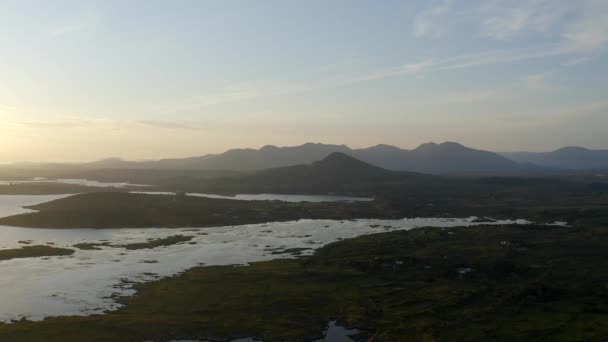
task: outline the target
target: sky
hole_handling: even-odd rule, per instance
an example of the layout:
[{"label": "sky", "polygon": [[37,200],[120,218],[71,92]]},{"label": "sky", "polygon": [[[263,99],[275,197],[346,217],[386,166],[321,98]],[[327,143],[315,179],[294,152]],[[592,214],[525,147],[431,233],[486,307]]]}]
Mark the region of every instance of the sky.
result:
[{"label": "sky", "polygon": [[195,156],[239,147],[288,146],[311,142],[346,144],[352,147],[365,147],[383,143],[411,149],[425,142],[456,141],[472,147],[496,151],[547,151],[572,145],[608,150],[608,0],[366,0],[241,0],[183,0],[57,1],[1,0],[0,5],[0,162],[23,161],[84,161],[110,157],[141,159]]}]

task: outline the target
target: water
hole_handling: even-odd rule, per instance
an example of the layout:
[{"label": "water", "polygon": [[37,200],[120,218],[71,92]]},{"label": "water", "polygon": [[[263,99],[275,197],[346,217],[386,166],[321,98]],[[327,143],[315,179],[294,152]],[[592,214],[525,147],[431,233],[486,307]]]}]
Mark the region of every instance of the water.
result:
[{"label": "water", "polygon": [[44,178],[37,177],[32,180],[14,181],[0,181],[0,186],[5,186],[13,184],[17,185],[18,184],[46,183],[51,183],[68,184],[84,186],[93,187],[122,188],[133,187],[146,187],[151,185],[134,184],[127,182],[107,182],[95,181],[84,179],[61,179],[51,180]]},{"label": "water", "polygon": [[[406,230],[419,227],[450,227],[488,224],[529,223],[523,220],[509,221],[478,222],[474,218],[459,219],[441,218],[413,218],[398,220],[357,220],[353,221],[305,220],[225,227],[170,229],[166,228],[146,229],[37,229],[0,226],[0,249],[20,248],[24,245],[19,241],[30,241],[30,245],[45,244],[57,247],[73,248],[77,251],[72,256],[14,259],[0,262],[0,321],[7,322],[20,319],[39,320],[53,316],[100,314],[121,307],[114,298],[135,294],[130,282],[141,283],[178,274],[190,268],[202,265],[246,265],[252,262],[297,257],[289,254],[272,254],[273,249],[308,248],[301,255],[311,255],[315,250],[331,242],[363,235],[387,231]],[[80,250],[72,247],[75,243],[92,242],[118,244],[145,242],[151,238],[165,238],[176,234],[193,237],[190,242],[152,249],[128,250],[119,247],[101,246],[101,250]],[[21,206],[40,203],[62,196],[0,196],[0,215],[9,215],[19,212]]]},{"label": "water", "polygon": [[329,324],[328,329],[326,333],[324,338],[315,342],[354,342],[354,340],[348,336],[356,334],[360,331],[356,330],[350,330],[339,325],[338,325],[336,321],[331,321]]},{"label": "water", "polygon": [[[250,201],[271,201],[294,202],[344,202],[367,201],[373,201],[373,198],[344,196],[322,195],[304,195],[282,194],[238,194],[234,196],[225,196],[212,194],[198,193],[186,193],[187,196],[203,197],[207,198],[224,199]],[[139,191],[131,193],[149,194],[152,195],[175,195],[175,192],[146,192]]]},{"label": "water", "polygon": [[26,213],[33,212],[33,210],[22,208],[25,206],[31,206],[67,197],[72,196],[70,193],[65,195],[0,195],[0,217],[4,217]]},{"label": "water", "polygon": [[[348,336],[350,336],[358,333],[358,330],[350,330],[339,325],[338,325],[336,321],[329,322],[327,330],[324,335],[324,338],[314,341],[315,342],[354,342],[354,340]],[[263,341],[253,338],[245,338],[243,339],[237,339],[229,342],[259,342]],[[173,342],[203,342],[205,341],[183,340],[177,341],[170,341]]]}]

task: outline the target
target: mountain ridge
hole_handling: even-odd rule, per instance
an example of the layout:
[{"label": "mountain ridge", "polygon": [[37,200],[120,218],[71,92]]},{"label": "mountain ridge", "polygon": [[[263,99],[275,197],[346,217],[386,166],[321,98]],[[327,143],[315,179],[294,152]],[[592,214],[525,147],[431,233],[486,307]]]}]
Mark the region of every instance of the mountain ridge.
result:
[{"label": "mountain ridge", "polygon": [[172,169],[180,168],[210,170],[210,169],[248,171],[302,164],[309,164],[322,159],[334,152],[344,153],[370,164],[391,170],[415,172],[433,174],[466,174],[470,173],[489,174],[508,174],[528,172],[535,168],[519,164],[496,153],[474,149],[465,146],[454,142],[445,142],[440,144],[430,143],[424,144],[413,150],[402,149],[391,145],[381,144],[367,148],[353,149],[345,145],[314,143],[308,143],[297,146],[279,147],[271,145],[267,145],[259,149],[232,149],[220,154],[212,154],[203,156],[180,159],[164,159],[154,162],[147,162],[131,164],[126,163],[125,166],[130,167]]},{"label": "mountain ridge", "polygon": [[608,150],[594,150],[578,146],[566,146],[550,152],[510,152],[500,153],[505,157],[520,163],[530,163],[546,167],[558,168],[565,170],[577,171],[601,169],[608,169]]},{"label": "mountain ridge", "polygon": [[409,150],[386,144],[380,144],[370,147],[353,149],[343,144],[306,143],[298,146],[284,146],[266,145],[258,149],[250,148],[231,149],[221,153],[183,158],[169,158],[157,160],[137,161],[126,161],[119,158],[110,158],[94,162],[75,164],[62,164],[56,163],[42,164],[35,167],[71,168],[94,169],[137,169],[175,171],[216,171],[227,170],[245,172],[303,164],[309,164],[322,159],[334,152],[343,153],[370,164],[390,170],[415,172],[431,174],[472,175],[509,175],[552,174],[573,171],[579,172],[608,169],[608,151],[600,150],[592,150],[575,146],[567,146],[552,152],[523,152],[497,153],[468,147],[456,142],[448,142],[441,143],[429,142]]}]

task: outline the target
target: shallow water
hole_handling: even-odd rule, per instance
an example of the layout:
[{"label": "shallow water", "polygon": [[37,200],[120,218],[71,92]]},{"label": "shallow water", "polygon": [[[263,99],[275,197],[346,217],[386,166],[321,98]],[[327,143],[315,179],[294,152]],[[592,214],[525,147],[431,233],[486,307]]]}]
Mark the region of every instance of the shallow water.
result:
[{"label": "shallow water", "polygon": [[[317,249],[331,242],[379,232],[402,230],[428,226],[443,227],[470,226],[484,224],[471,218],[466,219],[434,218],[414,218],[399,220],[359,220],[351,221],[311,220],[211,228],[153,229],[37,229],[0,226],[0,249],[20,248],[26,240],[32,245],[43,244],[76,249],[75,253],[69,256],[15,259],[0,262],[0,321],[7,322],[20,319],[39,320],[52,316],[81,315],[96,314],[120,308],[114,297],[135,294],[130,282],[138,283],[175,275],[190,268],[202,265],[246,265],[252,262],[292,257],[288,254],[272,254],[276,249],[307,248],[301,255],[310,255]],[[152,249],[128,250],[119,247],[101,246],[101,250],[80,250],[72,247],[75,243],[90,242],[107,242],[114,244],[145,242],[149,239],[169,237],[176,234],[193,237],[190,242]],[[18,211],[20,206],[36,204],[53,199],[58,196],[0,196],[0,213],[12,214]],[[524,220],[484,222],[485,224],[528,223]]]},{"label": "shallow water", "polygon": [[95,181],[84,179],[56,179],[54,180],[42,178],[36,178],[32,180],[12,181],[0,181],[0,186],[5,186],[13,184],[20,184],[43,183],[52,183],[69,184],[85,186],[92,187],[103,187],[116,188],[139,187],[146,187],[151,185],[134,184],[127,182],[107,182]]},{"label": "shallow water", "polygon": [[[327,329],[324,334],[325,336],[321,339],[314,341],[315,342],[354,342],[354,340],[348,336],[350,336],[359,332],[358,330],[350,330],[339,325],[338,325],[336,321],[330,321]],[[238,339],[232,340],[229,342],[259,342],[263,341],[253,338],[245,338],[243,339]],[[182,340],[169,341],[172,342],[208,342],[206,341]]]},{"label": "shallow water", "polygon": [[[367,201],[373,201],[373,198],[344,196],[322,195],[304,195],[282,194],[238,194],[234,196],[225,196],[212,194],[198,193],[186,193],[187,196],[202,197],[208,198],[225,199],[249,201],[271,201],[294,202],[344,202]],[[143,192],[139,191],[134,193],[157,195],[176,195],[172,192]]]},{"label": "shallow water", "polygon": [[25,206],[31,206],[67,197],[72,196],[72,194],[66,194],[64,195],[0,195],[0,217],[4,217],[26,213],[33,212],[33,210],[22,208]]}]

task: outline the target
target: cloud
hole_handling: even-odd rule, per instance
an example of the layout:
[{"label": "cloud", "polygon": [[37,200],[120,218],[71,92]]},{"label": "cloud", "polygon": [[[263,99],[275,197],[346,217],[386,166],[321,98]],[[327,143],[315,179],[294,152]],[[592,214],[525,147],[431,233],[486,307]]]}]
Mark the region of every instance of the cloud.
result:
[{"label": "cloud", "polygon": [[193,121],[151,120],[147,119],[137,120],[118,120],[97,118],[91,119],[67,118],[68,119],[23,121],[17,123],[17,126],[34,129],[79,129],[83,128],[88,129],[90,128],[95,129],[108,128],[112,129],[121,128],[138,128],[147,127],[160,129],[177,130],[204,130],[208,129],[209,125],[203,122]]},{"label": "cloud", "polygon": [[204,130],[208,129],[208,125],[201,122],[172,121],[147,120],[139,120],[134,123],[141,125],[146,126],[163,129],[180,130]]},{"label": "cloud", "polygon": [[589,56],[582,56],[584,57],[580,57],[572,59],[571,59],[562,63],[562,65],[567,66],[574,66],[580,64],[585,63],[593,59]]},{"label": "cloud", "polygon": [[348,75],[330,79],[322,79],[310,81],[291,81],[287,82],[277,81],[253,82],[228,86],[218,91],[189,98],[179,103],[160,107],[160,113],[174,113],[197,110],[205,107],[258,99],[265,97],[290,94],[342,87],[360,83],[398,77],[413,76],[418,77],[428,73],[510,63],[556,56],[568,55],[573,52],[564,49],[560,46],[554,46],[549,48],[536,48],[505,50],[496,50],[473,54],[466,54],[449,57],[437,58],[428,58],[394,67],[360,74]]},{"label": "cloud", "polygon": [[583,8],[582,12],[578,18],[567,26],[562,35],[565,47],[576,52],[587,52],[596,50],[605,47],[608,43],[608,1],[604,0],[587,0],[583,2]]},{"label": "cloud", "polygon": [[288,82],[282,81],[258,81],[246,82],[229,85],[211,92],[187,98],[178,103],[160,106],[160,113],[173,113],[189,111],[206,107],[227,104],[237,102],[252,100],[260,98],[286,94],[309,90],[321,86],[320,83],[310,82],[298,82],[292,81]]},{"label": "cloud", "polygon": [[415,75],[440,71],[464,69],[474,67],[510,63],[528,60],[537,59],[568,54],[570,52],[563,49],[559,46],[555,46],[550,48],[536,48],[505,50],[497,50],[471,54],[456,55],[451,57],[437,58],[428,58],[421,61],[405,64],[400,67],[373,74],[374,77],[369,76],[368,80],[402,76],[409,75]]},{"label": "cloud", "polygon": [[439,3],[424,10],[414,17],[414,35],[418,38],[428,36],[437,38],[441,36],[443,32],[442,24],[444,21],[445,17],[449,12],[452,6],[452,0],[444,0]]},{"label": "cloud", "polygon": [[519,36],[523,36],[528,33],[545,33],[555,35],[564,50],[568,50],[573,53],[583,53],[593,51],[605,47],[608,43],[608,0],[580,0],[576,1],[560,0],[532,0],[523,2],[506,0],[489,1],[480,8],[481,17],[481,36],[501,40],[511,40]]},{"label": "cloud", "polygon": [[47,120],[27,121],[19,122],[18,124],[23,127],[32,128],[42,129],[53,128],[76,128],[89,126],[94,125],[94,121],[89,120],[77,119],[70,119],[68,120]]},{"label": "cloud", "polygon": [[508,40],[519,34],[530,32],[538,32],[536,33],[548,32],[561,22],[566,15],[572,10],[572,2],[560,0],[532,0],[524,2],[498,0],[500,1],[488,1],[481,9],[482,16],[486,17],[481,24],[481,32],[482,36],[503,40]]},{"label": "cloud", "polygon": [[16,107],[12,106],[4,105],[0,105],[0,115],[7,115],[12,112],[14,112],[16,109]]}]

